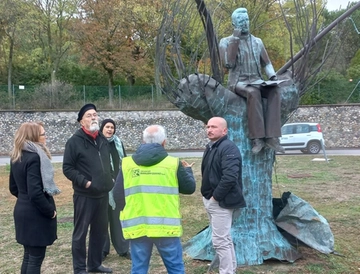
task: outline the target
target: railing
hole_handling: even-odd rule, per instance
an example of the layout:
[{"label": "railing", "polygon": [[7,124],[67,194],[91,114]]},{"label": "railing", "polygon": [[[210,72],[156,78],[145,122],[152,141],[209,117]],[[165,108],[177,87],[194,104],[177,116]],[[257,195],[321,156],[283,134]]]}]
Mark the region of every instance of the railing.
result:
[{"label": "railing", "polygon": [[176,108],[168,101],[167,97],[157,90],[154,85],[148,86],[114,86],[111,93],[108,86],[74,86],[63,83],[55,83],[54,85],[48,84],[44,84],[36,86],[13,85],[10,93],[7,85],[0,85],[0,109],[6,110],[43,109],[74,109],[86,103],[91,102],[104,109],[118,109],[122,110],[131,109],[142,109],[146,110],[153,109],[167,109]]}]

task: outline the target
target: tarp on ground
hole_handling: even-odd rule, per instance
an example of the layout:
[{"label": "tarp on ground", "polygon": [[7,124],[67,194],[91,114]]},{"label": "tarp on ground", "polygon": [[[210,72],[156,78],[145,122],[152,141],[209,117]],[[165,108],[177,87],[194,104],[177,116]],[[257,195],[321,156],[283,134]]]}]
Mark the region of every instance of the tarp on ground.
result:
[{"label": "tarp on ground", "polygon": [[307,245],[323,253],[328,254],[334,252],[334,238],[327,220],[322,216],[308,203],[302,199],[291,193],[289,192],[283,194],[283,199],[287,197],[285,205],[278,214],[275,220],[276,225]]}]

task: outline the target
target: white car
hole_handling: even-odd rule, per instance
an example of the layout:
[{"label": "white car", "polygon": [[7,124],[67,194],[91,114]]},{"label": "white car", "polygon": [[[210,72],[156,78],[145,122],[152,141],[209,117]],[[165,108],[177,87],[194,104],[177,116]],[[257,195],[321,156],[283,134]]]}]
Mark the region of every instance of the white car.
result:
[{"label": "white car", "polygon": [[283,146],[285,150],[300,150],[304,153],[316,154],[325,147],[325,144],[321,127],[319,123],[308,123],[304,122],[302,123],[291,123],[283,125],[281,129],[282,135],[280,142],[281,146]]}]

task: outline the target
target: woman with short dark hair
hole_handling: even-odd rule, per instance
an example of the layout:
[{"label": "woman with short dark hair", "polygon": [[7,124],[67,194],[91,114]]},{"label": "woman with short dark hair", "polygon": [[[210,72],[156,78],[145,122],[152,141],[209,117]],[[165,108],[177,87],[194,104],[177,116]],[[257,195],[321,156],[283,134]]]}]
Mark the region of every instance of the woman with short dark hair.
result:
[{"label": "woman with short dark hair", "polygon": [[[111,241],[115,249],[119,256],[131,259],[129,249],[129,242],[125,240],[123,236],[122,229],[119,217],[120,213],[120,209],[116,204],[114,200],[112,190],[109,194],[109,199],[108,216],[110,228],[110,237],[108,233],[105,244],[103,248],[103,259],[109,254],[110,250],[110,238],[111,236]],[[110,119],[103,120],[101,125],[100,130],[107,139],[109,143],[111,161],[111,165],[113,173],[113,178],[115,181],[119,171],[120,165],[122,158],[127,156],[122,142],[119,137],[115,135],[116,131],[116,125],[114,120]]]}]

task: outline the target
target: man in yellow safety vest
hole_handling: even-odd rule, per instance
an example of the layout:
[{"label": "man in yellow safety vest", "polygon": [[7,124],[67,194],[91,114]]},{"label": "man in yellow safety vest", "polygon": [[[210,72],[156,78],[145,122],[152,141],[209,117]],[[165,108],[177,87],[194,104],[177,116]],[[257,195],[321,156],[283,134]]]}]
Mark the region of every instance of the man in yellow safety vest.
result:
[{"label": "man in yellow safety vest", "polygon": [[154,244],[157,248],[169,274],[185,274],[182,253],[182,248],[180,238],[182,234],[179,194],[191,194],[195,192],[195,181],[191,167],[193,165],[174,157],[169,156],[164,147],[166,140],[166,131],[161,125],[152,125],[143,130],[143,143],[131,157],[123,157],[122,166],[116,181],[114,189],[114,196],[116,204],[121,208],[120,217],[124,238],[130,240],[132,267],[131,273],[142,274],[148,273],[149,263]]}]

